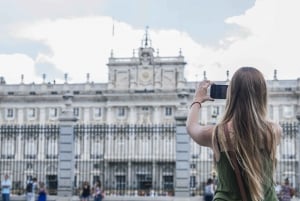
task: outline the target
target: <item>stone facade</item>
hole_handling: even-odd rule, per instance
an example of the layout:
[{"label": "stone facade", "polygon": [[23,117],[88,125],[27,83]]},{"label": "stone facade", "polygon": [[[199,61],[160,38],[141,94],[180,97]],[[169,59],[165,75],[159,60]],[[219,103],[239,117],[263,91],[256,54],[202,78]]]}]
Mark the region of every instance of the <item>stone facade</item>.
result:
[{"label": "stone facade", "polygon": [[[18,84],[7,84],[2,80],[0,87],[0,125],[31,125],[35,124],[44,125],[54,125],[59,123],[59,117],[65,106],[63,98],[64,94],[69,93],[73,95],[72,111],[80,124],[135,125],[149,125],[176,124],[175,115],[187,109],[193,97],[196,82],[187,82],[184,76],[184,70],[186,62],[180,50],[178,56],[170,57],[160,57],[148,43],[147,36],[138,51],[138,55],[126,58],[117,58],[112,54],[108,61],[108,83],[89,82],[88,75],[86,83],[68,83],[67,77],[64,83],[36,83],[26,84],[22,82]],[[273,80],[267,80],[269,95],[269,114],[271,119],[278,122],[296,122],[296,114],[300,114],[300,78],[293,80],[278,80],[275,75]],[[191,141],[191,162],[202,161],[208,169],[200,170],[191,166],[191,175],[198,175],[195,179],[199,185],[200,179],[211,173],[212,154],[210,150],[197,146]],[[224,110],[225,100],[216,100],[216,101],[203,104],[200,115],[200,124],[213,124],[219,119]],[[0,141],[1,145],[0,156],[5,156],[16,152],[18,144],[3,138]],[[139,165],[138,163],[125,161],[125,169],[119,168],[118,163],[104,164],[107,169],[111,168],[117,171],[133,172],[129,169]],[[147,171],[152,173],[163,172],[163,168],[170,169],[168,165],[163,164],[159,169],[160,162],[149,165],[157,168],[151,170],[144,164],[139,166],[145,166],[142,171]],[[171,161],[167,161],[171,166],[172,178],[175,171],[175,149],[172,148]],[[80,147],[91,146],[77,140],[74,143],[76,148],[75,153],[80,152]],[[84,149],[84,156],[87,161],[91,153],[90,149]],[[14,147],[12,153],[8,153],[3,147]],[[173,138],[172,145],[166,145],[174,148],[176,142]],[[24,160],[19,152],[18,161]],[[161,150],[167,143],[160,143]],[[42,153],[39,152],[39,159],[43,159]],[[227,79],[216,83],[227,83]],[[48,144],[55,150],[56,145]]]}]

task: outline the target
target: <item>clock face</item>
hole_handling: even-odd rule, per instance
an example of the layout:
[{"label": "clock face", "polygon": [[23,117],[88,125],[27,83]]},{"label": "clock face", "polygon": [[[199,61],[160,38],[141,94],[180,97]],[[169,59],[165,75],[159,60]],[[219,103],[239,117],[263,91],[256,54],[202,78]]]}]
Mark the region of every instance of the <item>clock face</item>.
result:
[{"label": "clock face", "polygon": [[148,80],[150,77],[150,75],[148,71],[144,71],[143,73],[142,71],[142,79],[144,80]]},{"label": "clock face", "polygon": [[152,84],[153,77],[153,73],[152,73],[151,69],[143,69],[142,71],[141,69],[139,76],[139,80],[140,84],[145,85]]}]

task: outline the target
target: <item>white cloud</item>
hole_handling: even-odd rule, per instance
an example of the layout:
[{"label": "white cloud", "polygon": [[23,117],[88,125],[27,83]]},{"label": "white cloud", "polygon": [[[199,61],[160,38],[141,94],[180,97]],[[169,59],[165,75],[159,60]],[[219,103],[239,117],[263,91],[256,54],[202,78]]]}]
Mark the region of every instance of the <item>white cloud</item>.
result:
[{"label": "white cloud", "polygon": [[38,81],[41,79],[35,76],[34,64],[34,61],[29,57],[23,54],[3,54],[1,55],[0,56],[0,70],[1,74],[0,75],[4,77],[6,82],[9,84],[21,83],[21,77],[22,73],[24,76],[24,80],[22,81],[30,83],[34,81]]},{"label": "white cloud", "polygon": [[226,20],[227,23],[236,24],[247,30],[250,34],[245,38],[241,38],[233,43],[224,53],[222,59],[225,64],[233,66],[250,65],[258,67],[265,75],[268,79],[272,79],[273,71],[274,69],[278,69],[278,75],[279,79],[294,79],[300,77],[300,62],[297,55],[300,47],[300,41],[299,37],[300,33],[300,28],[297,24],[300,17],[298,10],[300,2],[296,0],[258,0],[253,8],[249,9],[244,15],[230,18]]}]

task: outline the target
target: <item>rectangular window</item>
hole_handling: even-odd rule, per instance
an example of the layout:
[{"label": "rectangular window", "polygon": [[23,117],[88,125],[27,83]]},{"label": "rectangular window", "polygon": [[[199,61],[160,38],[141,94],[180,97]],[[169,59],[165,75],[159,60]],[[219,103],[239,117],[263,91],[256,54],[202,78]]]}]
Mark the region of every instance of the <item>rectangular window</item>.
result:
[{"label": "rectangular window", "polygon": [[31,139],[24,141],[25,148],[24,153],[25,160],[26,159],[35,159],[37,154],[37,142],[35,140]]},{"label": "rectangular window", "polygon": [[285,105],[284,107],[283,105],[283,117],[286,118],[292,118],[294,116],[293,113],[293,106],[289,105]]},{"label": "rectangular window", "polygon": [[220,110],[219,106],[213,106],[212,109],[212,118],[217,118],[220,112]]},{"label": "rectangular window", "polygon": [[124,117],[125,115],[125,107],[119,107],[118,110],[118,117]]},{"label": "rectangular window", "polygon": [[195,188],[196,186],[196,176],[190,176],[190,188]]},{"label": "rectangular window", "polygon": [[163,176],[163,185],[164,189],[168,190],[166,189],[168,189],[172,190],[173,188],[173,176],[171,175],[167,175],[169,176]]},{"label": "rectangular window", "polygon": [[77,137],[76,139],[75,137],[74,148],[75,159],[80,159],[81,155],[81,149],[83,146],[81,145],[82,141],[81,139]]},{"label": "rectangular window", "polygon": [[27,110],[28,114],[28,118],[30,118],[31,119],[36,117],[36,109],[34,108],[28,108],[28,112]]},{"label": "rectangular window", "polygon": [[14,119],[14,109],[12,108],[7,108],[6,113],[6,118],[12,119],[13,117]]},{"label": "rectangular window", "polygon": [[94,117],[97,118],[101,117],[102,116],[102,112],[101,108],[94,108]]},{"label": "rectangular window", "polygon": [[15,144],[13,139],[4,139],[2,142],[1,150],[2,154],[2,156],[1,157],[5,159],[10,159],[14,158],[15,152]]},{"label": "rectangular window", "polygon": [[166,107],[165,110],[165,116],[172,116],[172,107]]},{"label": "rectangular window", "polygon": [[46,152],[47,150],[46,157],[48,159],[54,159],[58,158],[58,141],[56,140],[51,139],[51,141],[50,139],[47,143],[47,145]]},{"label": "rectangular window", "polygon": [[126,180],[125,176],[121,175],[117,175],[119,176],[116,176],[116,188],[119,189],[125,189],[126,185]]},{"label": "rectangular window", "polygon": [[144,106],[143,108],[142,106],[142,111],[144,112],[148,112],[149,111],[149,107]]},{"label": "rectangular window", "polygon": [[58,109],[56,108],[50,108],[49,110],[49,114],[50,118],[56,118],[58,115]]},{"label": "rectangular window", "polygon": [[79,115],[79,107],[78,109],[77,107],[73,109],[73,113],[77,118]]},{"label": "rectangular window", "polygon": [[91,151],[90,149],[91,154],[91,158],[94,159],[99,159],[103,158],[103,152],[104,154],[103,147],[103,146],[100,140],[96,140],[96,139],[92,141],[91,142],[91,146],[90,144]]}]

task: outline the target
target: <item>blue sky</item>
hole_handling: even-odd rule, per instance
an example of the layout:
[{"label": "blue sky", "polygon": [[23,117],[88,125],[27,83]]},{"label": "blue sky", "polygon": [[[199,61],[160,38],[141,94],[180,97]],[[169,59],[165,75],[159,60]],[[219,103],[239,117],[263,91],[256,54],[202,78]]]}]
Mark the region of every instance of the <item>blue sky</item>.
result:
[{"label": "blue sky", "polygon": [[296,79],[300,77],[300,62],[298,58],[300,43],[300,26],[298,25],[300,2],[296,0],[212,0],[208,1],[200,0],[109,0],[9,0],[0,0],[0,76],[4,77],[7,83],[19,83],[23,73],[25,83],[42,82],[42,73],[46,73],[46,81],[63,82],[64,74],[68,73],[70,82],[85,82],[87,73],[90,73],[91,80],[95,82],[106,82],[108,77],[106,65],[112,48],[115,57],[128,57],[132,56],[133,49],[137,50],[140,46],[146,26],[148,26],[153,48],[162,56],[177,56],[180,48],[187,62],[185,73],[186,78],[191,81],[202,79],[204,70],[210,80],[226,80],[226,71],[229,70],[231,75],[239,66],[254,66],[260,69],[267,79],[272,79],[274,70],[277,69],[279,79]]}]

